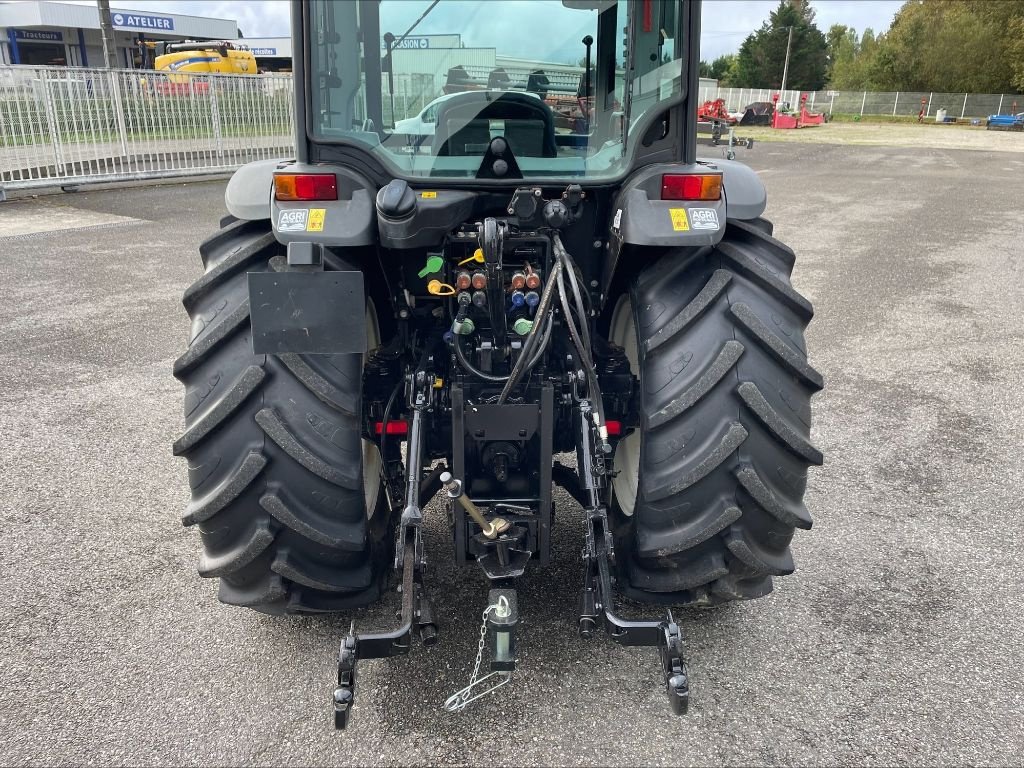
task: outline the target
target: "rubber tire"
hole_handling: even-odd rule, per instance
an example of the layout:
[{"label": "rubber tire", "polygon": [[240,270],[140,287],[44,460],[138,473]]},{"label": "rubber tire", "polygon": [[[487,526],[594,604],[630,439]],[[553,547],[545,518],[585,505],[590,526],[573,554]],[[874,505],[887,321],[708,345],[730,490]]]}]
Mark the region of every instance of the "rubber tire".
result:
[{"label": "rubber tire", "polygon": [[[675,605],[709,605],[764,596],[773,589],[772,578],[795,570],[790,545],[796,528],[809,529],[812,521],[803,502],[809,465],[821,465],[823,456],[810,442],[811,396],[823,387],[822,376],[808,364],[803,332],[814,313],[811,305],[789,283],[795,255],[772,235],[772,224],[762,219],[750,222],[730,221],[720,245],[695,251],[670,250],[640,273],[628,296],[637,342],[631,366],[639,366],[640,396],[639,462],[633,479],[639,491],[635,499],[617,489],[628,486],[628,471],[613,483],[612,508],[619,546],[619,583],[625,595],[648,602]],[[612,318],[612,337],[617,323],[626,321]]]},{"label": "rubber tire", "polygon": [[[193,323],[188,349],[174,364],[173,373],[185,386],[185,433],[174,443],[173,454],[187,458],[191,501],[182,522],[199,529],[203,548],[198,570],[203,577],[220,578],[219,600],[273,614],[336,611],[365,605],[379,598],[389,569],[389,517],[378,473],[364,481],[364,455],[369,445],[360,436],[362,355],[252,355],[246,273],[286,268],[286,260],[268,221],[240,221],[225,217],[221,230],[199,246],[206,273],[186,290],[182,301]],[[328,269],[354,268],[329,255]]]}]

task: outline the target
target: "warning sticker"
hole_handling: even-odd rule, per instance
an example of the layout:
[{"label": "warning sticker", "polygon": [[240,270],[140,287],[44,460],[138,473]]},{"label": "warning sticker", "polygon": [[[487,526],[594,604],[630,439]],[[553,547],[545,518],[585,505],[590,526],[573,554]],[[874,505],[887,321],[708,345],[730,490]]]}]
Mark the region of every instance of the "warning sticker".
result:
[{"label": "warning sticker", "polygon": [[309,211],[306,209],[289,209],[280,211],[277,228],[279,232],[300,232],[306,230]]},{"label": "warning sticker", "polygon": [[619,230],[621,226],[621,221],[623,212],[621,208],[616,211],[614,217],[612,227],[617,230]]},{"label": "warning sticker", "polygon": [[326,209],[310,209],[306,231],[313,232],[322,232],[324,228]]},{"label": "warning sticker", "polygon": [[669,210],[671,218],[672,227],[674,231],[689,231],[690,227],[687,215],[687,210],[684,208],[673,208]]},{"label": "warning sticker", "polygon": [[422,191],[421,194],[421,198],[426,199],[433,199],[437,198],[437,191]]},{"label": "warning sticker", "polygon": [[716,209],[691,209],[689,213],[691,222],[694,229],[718,230],[719,226],[719,221]]}]

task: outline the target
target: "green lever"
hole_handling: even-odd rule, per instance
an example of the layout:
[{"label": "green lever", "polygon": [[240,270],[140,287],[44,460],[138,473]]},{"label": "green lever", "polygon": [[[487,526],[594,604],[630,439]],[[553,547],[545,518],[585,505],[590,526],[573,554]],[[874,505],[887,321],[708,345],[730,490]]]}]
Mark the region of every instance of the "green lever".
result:
[{"label": "green lever", "polygon": [[418,278],[423,278],[428,275],[438,273],[443,269],[444,263],[443,256],[435,254],[430,254],[427,259],[426,264],[418,273]]}]

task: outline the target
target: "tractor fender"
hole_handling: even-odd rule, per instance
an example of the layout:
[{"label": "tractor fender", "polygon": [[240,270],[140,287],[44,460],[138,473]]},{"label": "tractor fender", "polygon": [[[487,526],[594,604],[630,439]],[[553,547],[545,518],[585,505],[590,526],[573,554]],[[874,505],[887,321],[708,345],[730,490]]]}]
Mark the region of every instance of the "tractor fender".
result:
[{"label": "tractor fender", "polygon": [[271,218],[272,177],[275,169],[287,160],[281,159],[271,159],[252,162],[242,166],[230,178],[225,193],[226,208],[231,215],[242,220],[266,220]]},{"label": "tractor fender", "polygon": [[315,242],[326,246],[349,247],[373,245],[378,242],[377,219],[374,200],[377,188],[371,181],[348,167],[323,164],[312,165],[290,162],[277,168],[276,173],[300,174],[304,173],[317,174],[332,173],[336,176],[337,200],[302,201],[279,201],[270,196],[270,217],[276,239],[283,244],[294,242]]},{"label": "tractor fender", "polygon": [[[625,259],[622,255],[637,247],[676,248],[713,246],[723,239],[727,219],[754,220],[765,211],[766,193],[760,178],[748,167],[736,161],[714,160],[688,164],[655,164],[638,171],[623,184],[611,208],[610,236],[602,271],[601,294],[606,297],[618,270],[639,270],[641,259]],[[663,174],[699,174],[720,171],[723,177],[723,193],[721,199],[713,201],[662,200],[661,186]]]}]

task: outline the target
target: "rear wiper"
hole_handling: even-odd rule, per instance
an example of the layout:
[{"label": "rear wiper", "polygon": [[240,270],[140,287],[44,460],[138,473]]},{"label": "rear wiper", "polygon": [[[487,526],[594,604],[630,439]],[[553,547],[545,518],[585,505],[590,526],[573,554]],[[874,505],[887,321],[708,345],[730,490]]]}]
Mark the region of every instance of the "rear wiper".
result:
[{"label": "rear wiper", "polygon": [[394,90],[392,56],[393,50],[405,40],[408,36],[439,3],[441,0],[434,0],[412,25],[411,25],[401,37],[396,39],[394,35],[389,32],[385,33],[383,37],[386,45],[386,53],[388,80],[388,92],[391,103],[391,126],[393,129],[395,125],[394,112]]},{"label": "rear wiper", "polygon": [[[400,45],[433,9],[435,7],[439,4],[440,0],[433,0],[433,1],[420,17],[411,25],[401,37],[395,40],[393,35],[391,36],[394,41],[392,47]],[[385,40],[387,39],[387,35],[385,35]]]}]

